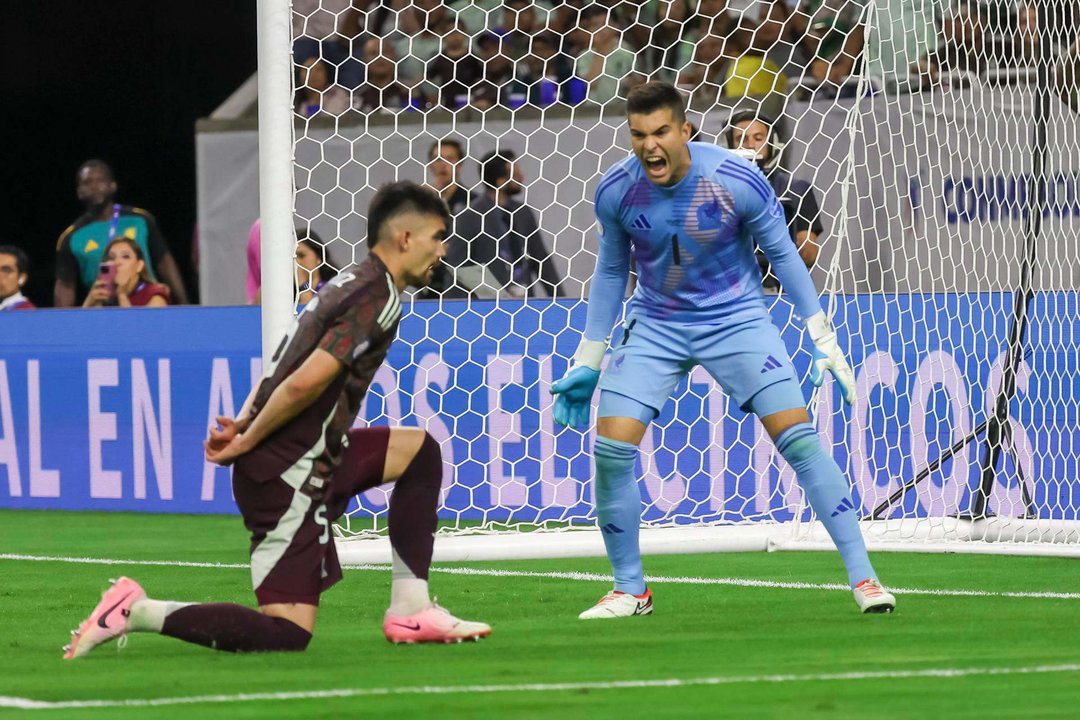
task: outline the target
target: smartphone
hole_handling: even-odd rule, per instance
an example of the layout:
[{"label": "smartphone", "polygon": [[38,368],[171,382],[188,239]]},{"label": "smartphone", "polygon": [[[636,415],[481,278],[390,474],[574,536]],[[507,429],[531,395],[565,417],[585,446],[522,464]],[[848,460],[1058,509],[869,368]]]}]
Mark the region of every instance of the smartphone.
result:
[{"label": "smartphone", "polygon": [[114,263],[104,262],[99,265],[99,280],[104,283],[104,286],[110,297],[114,296],[116,292],[116,272],[117,268]]}]

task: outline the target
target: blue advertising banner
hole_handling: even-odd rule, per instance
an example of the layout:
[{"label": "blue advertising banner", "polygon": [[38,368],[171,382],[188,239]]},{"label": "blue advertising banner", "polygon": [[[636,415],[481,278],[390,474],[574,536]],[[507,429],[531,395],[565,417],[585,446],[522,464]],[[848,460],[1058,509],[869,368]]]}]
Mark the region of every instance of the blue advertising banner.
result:
[{"label": "blue advertising banner", "polygon": [[[159,310],[40,311],[0,315],[0,507],[207,513],[234,513],[229,472],[204,462],[201,443],[214,416],[234,414],[261,373],[257,308],[170,308]],[[584,303],[532,301],[417,303],[406,309],[398,341],[376,378],[358,423],[423,426],[440,441],[445,463],[442,515],[447,518],[535,521],[580,519],[591,515],[589,434],[554,426],[548,387],[565,369],[584,324]],[[803,387],[822,436],[854,484],[857,501],[868,511],[986,418],[999,386],[1013,298],[1006,294],[838,296],[835,323],[857,374],[860,399],[849,409],[830,386],[815,394],[807,381]],[[643,441],[640,472],[646,519],[675,521],[789,519],[801,509],[801,496],[790,470],[774,454],[759,424],[730,405],[711,379],[698,368],[678,390]],[[1032,305],[1028,344],[1010,413],[1011,440],[989,504],[1002,515],[1024,514],[1020,482],[1026,483],[1038,516],[1077,519],[1080,500],[1076,456],[1080,382],[1074,340],[1079,330],[1076,293],[1039,294]],[[981,446],[974,442],[904,499],[904,514],[941,515],[966,509],[980,472]],[[772,309],[802,378],[809,364],[800,325],[782,299]],[[378,488],[358,500],[363,513],[385,511],[388,493]]]}]

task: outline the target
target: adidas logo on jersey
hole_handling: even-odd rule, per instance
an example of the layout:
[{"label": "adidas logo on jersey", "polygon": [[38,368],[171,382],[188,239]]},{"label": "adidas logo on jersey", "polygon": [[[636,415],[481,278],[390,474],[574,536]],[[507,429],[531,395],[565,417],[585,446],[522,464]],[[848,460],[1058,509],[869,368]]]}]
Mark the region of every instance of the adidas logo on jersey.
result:
[{"label": "adidas logo on jersey", "polygon": [[603,534],[622,534],[624,531],[613,523],[608,523],[600,528]]},{"label": "adidas logo on jersey", "polygon": [[771,370],[774,370],[782,367],[782,363],[773,356],[768,355],[760,373],[763,374]]},{"label": "adidas logo on jersey", "polygon": [[634,228],[644,230],[651,230],[652,226],[645,214],[641,213],[630,225]]},{"label": "adidas logo on jersey", "polygon": [[846,496],[838,505],[836,509],[831,513],[831,517],[835,517],[850,510],[854,509],[854,505],[851,499]]}]

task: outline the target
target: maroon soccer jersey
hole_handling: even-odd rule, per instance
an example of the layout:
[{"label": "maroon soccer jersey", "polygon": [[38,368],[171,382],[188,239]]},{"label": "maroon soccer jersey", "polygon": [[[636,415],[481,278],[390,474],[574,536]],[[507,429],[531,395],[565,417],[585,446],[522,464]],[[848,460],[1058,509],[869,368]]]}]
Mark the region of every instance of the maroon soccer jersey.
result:
[{"label": "maroon soccer jersey", "polygon": [[364,261],[343,271],[323,287],[294,324],[275,354],[267,376],[261,383],[252,407],[252,419],[264,407],[273,391],[317,349],[325,350],[339,360],[346,368],[310,406],[267,438],[244,459],[245,473],[265,482],[277,477],[298,489],[308,480],[310,491],[322,491],[341,459],[345,434],[354,422],[362,401],[376,372],[381,365],[395,337],[401,311],[399,294],[385,265],[376,255],[370,254]]},{"label": "maroon soccer jersey", "polygon": [[128,298],[132,306],[139,307],[146,306],[155,297],[161,297],[165,300],[166,304],[170,304],[170,289],[166,286],[161,284],[141,281]]}]

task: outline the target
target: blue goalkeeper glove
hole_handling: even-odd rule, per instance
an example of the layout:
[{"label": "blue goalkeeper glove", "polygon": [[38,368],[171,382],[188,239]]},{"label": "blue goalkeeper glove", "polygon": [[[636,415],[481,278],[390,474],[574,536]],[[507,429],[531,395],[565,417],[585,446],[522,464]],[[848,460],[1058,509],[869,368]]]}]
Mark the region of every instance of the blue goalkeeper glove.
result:
[{"label": "blue goalkeeper glove", "polygon": [[814,346],[811,367],[811,381],[817,388],[822,385],[826,371],[831,372],[839,386],[843,398],[848,405],[852,405],[856,397],[856,386],[854,373],[837,344],[836,333],[824,312],[819,312],[804,321]]},{"label": "blue goalkeeper glove", "polygon": [[555,422],[565,427],[577,427],[589,423],[592,396],[598,383],[600,375],[600,365],[607,346],[606,342],[590,341],[583,338],[574,357],[574,363],[564,376],[551,385],[550,392],[556,396],[553,413]]}]

